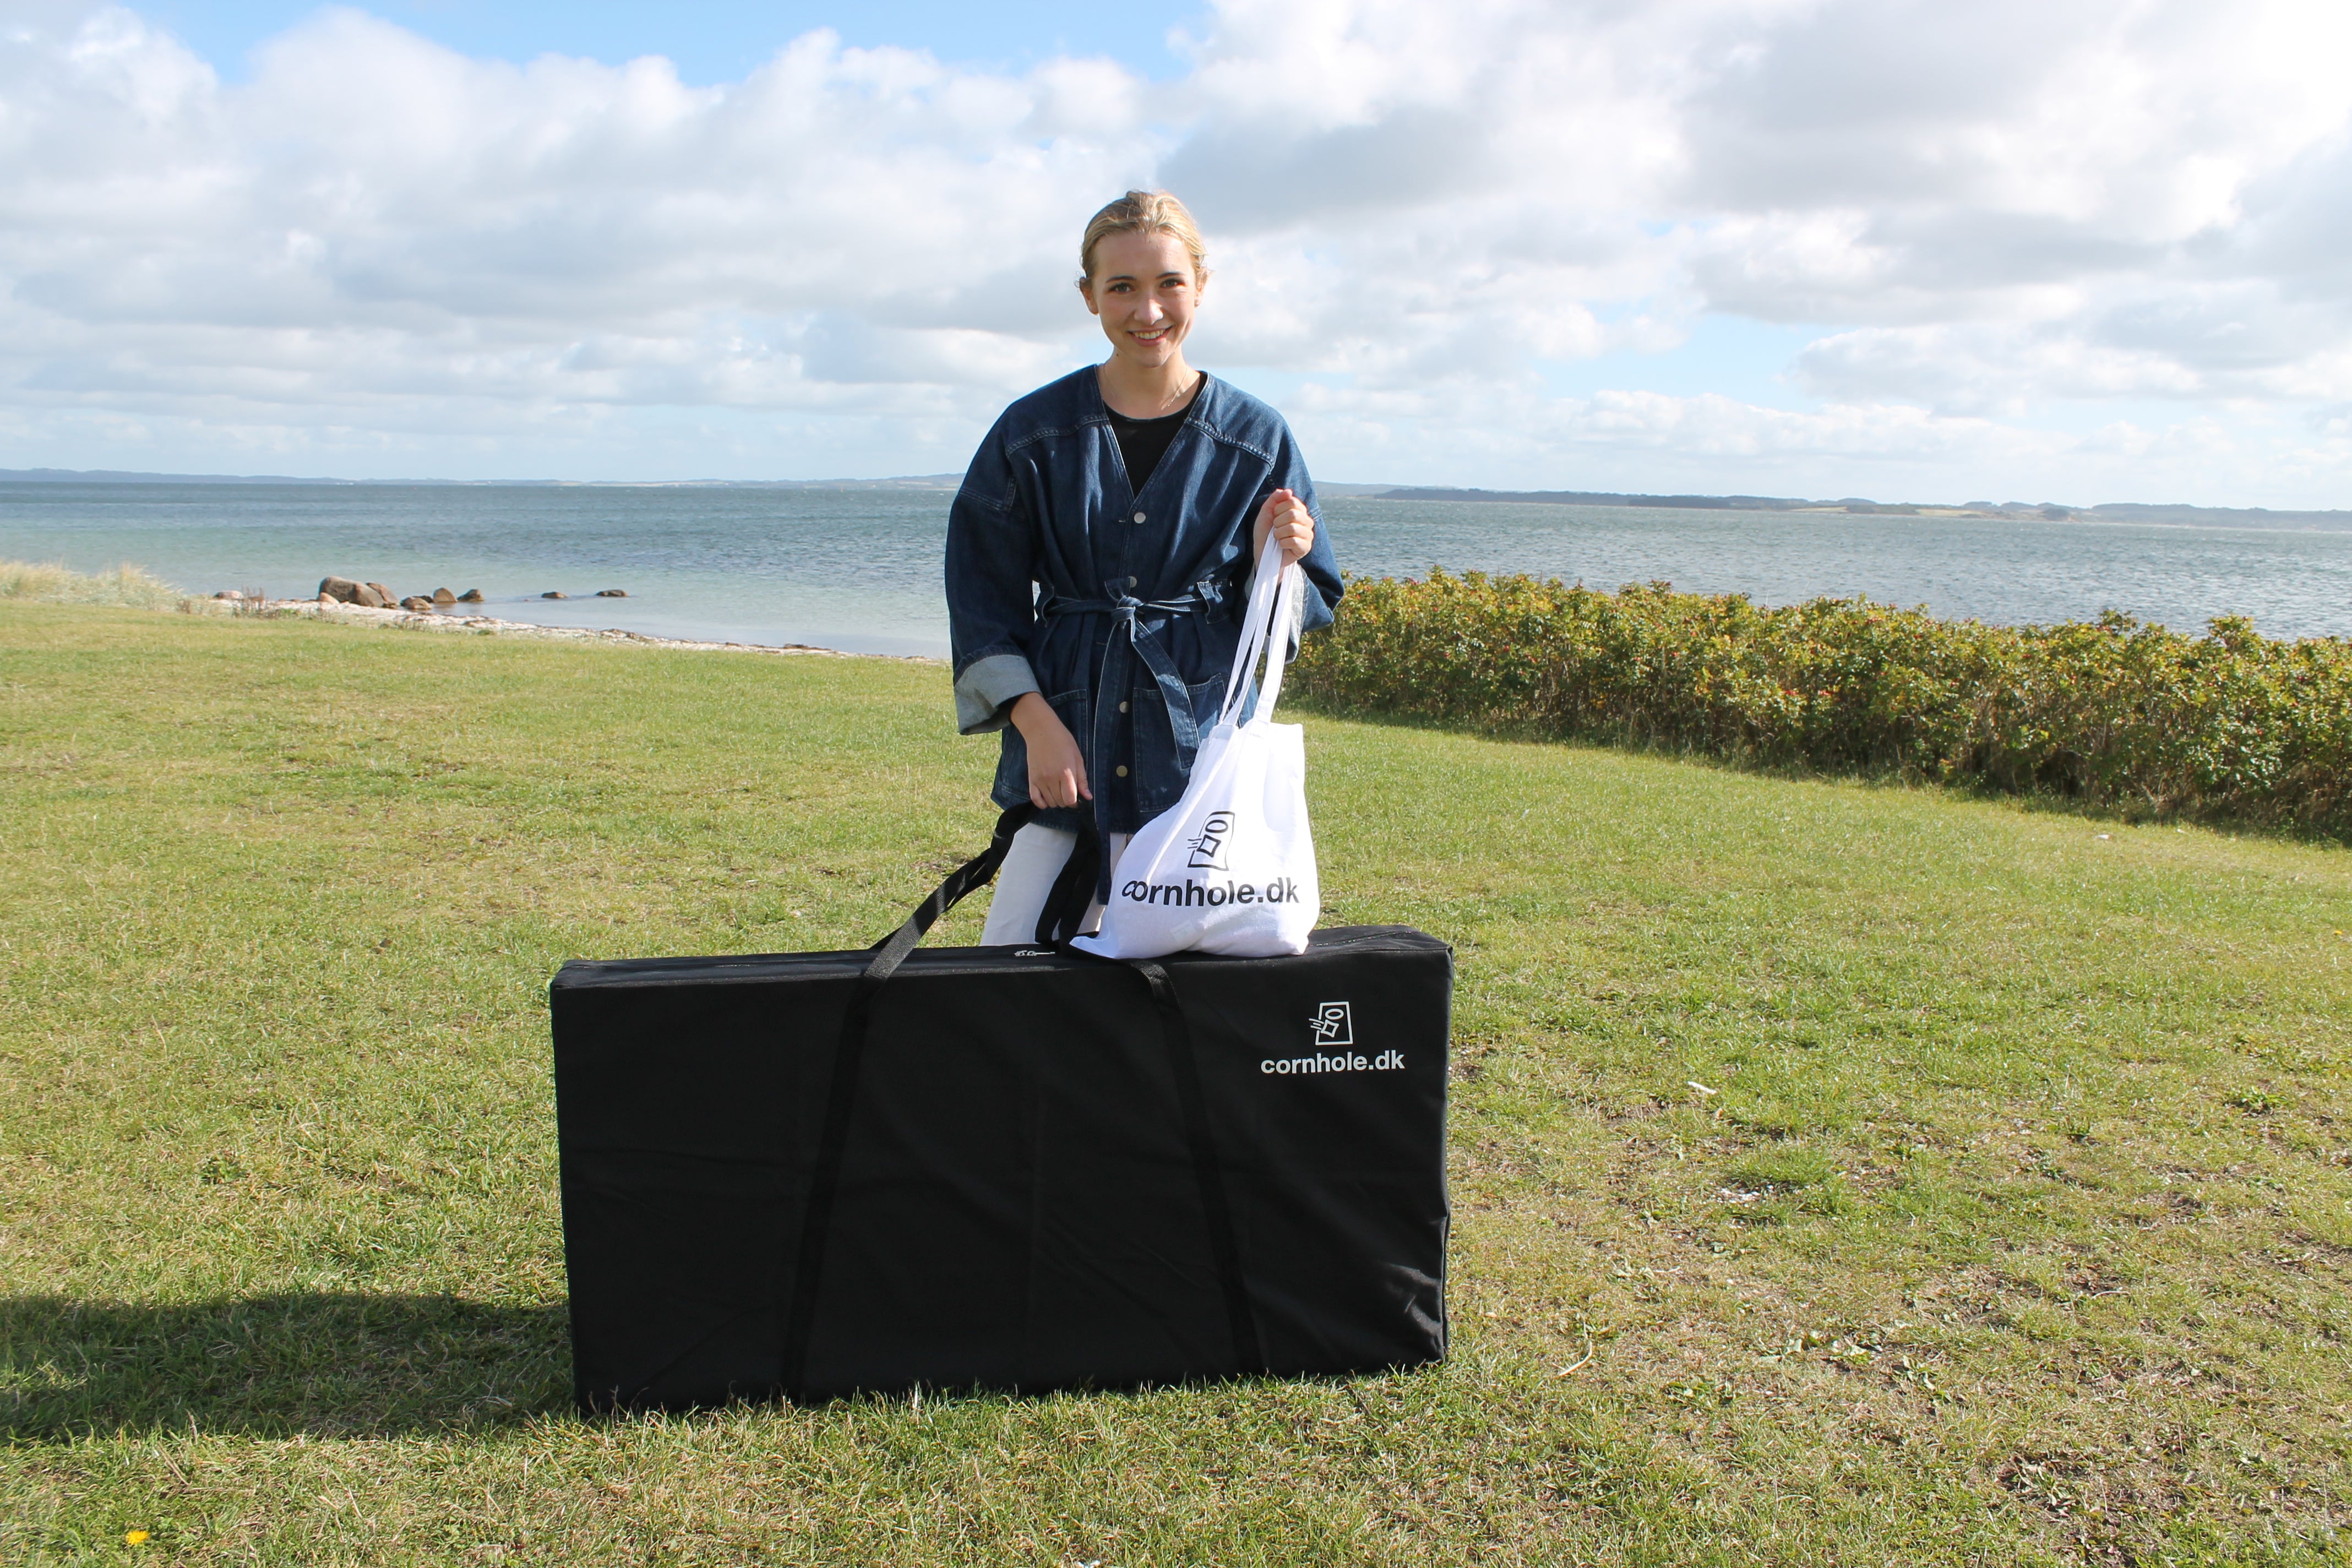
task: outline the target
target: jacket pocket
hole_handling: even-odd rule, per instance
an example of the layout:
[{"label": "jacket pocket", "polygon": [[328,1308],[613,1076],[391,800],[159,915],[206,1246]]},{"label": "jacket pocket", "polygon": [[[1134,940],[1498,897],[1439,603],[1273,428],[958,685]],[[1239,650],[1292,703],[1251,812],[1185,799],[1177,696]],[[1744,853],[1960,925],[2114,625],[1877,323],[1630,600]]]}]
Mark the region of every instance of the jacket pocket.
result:
[{"label": "jacket pocket", "polygon": [[1227,676],[1218,675],[1209,679],[1189,685],[1188,690],[1192,710],[1199,734],[1203,738],[1213,725],[1224,698],[1227,681]]},{"label": "jacket pocket", "polygon": [[[1016,727],[1008,723],[1003,731],[1000,760],[991,799],[1002,809],[1030,800],[1029,769],[1026,742]],[[1091,694],[1082,689],[1047,698],[1049,705],[1069,731],[1084,757],[1090,743]]]},{"label": "jacket pocket", "polygon": [[[1137,740],[1139,778],[1136,797],[1138,810],[1146,820],[1177,804],[1189,782],[1191,760],[1182,756],[1175,745],[1173,724],[1157,711],[1157,702],[1149,739],[1139,726]],[[1188,706],[1194,721],[1199,740],[1204,741],[1215,720],[1223,697],[1226,678],[1220,676],[1186,685]]]}]

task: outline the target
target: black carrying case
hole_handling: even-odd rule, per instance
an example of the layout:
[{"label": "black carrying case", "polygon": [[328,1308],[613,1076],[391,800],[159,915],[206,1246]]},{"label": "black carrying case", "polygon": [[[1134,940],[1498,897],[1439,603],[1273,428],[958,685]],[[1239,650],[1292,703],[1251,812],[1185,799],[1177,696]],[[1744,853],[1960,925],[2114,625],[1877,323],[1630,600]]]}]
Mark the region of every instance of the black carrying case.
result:
[{"label": "black carrying case", "polygon": [[[1029,807],[1007,812],[987,853],[955,873],[897,933],[868,952],[565,963],[550,987],[576,1396],[585,1410],[687,1407],[782,1395],[802,1400],[914,1388],[1129,1386],[1244,1373],[1349,1373],[1431,1362],[1445,1354],[1444,1103],[1452,967],[1448,946],[1408,927],[1318,930],[1301,956],[1110,963],[1060,945],[919,950],[914,944],[941,911],[992,876]],[[1094,879],[1087,847],[1040,927],[1066,932]]]}]

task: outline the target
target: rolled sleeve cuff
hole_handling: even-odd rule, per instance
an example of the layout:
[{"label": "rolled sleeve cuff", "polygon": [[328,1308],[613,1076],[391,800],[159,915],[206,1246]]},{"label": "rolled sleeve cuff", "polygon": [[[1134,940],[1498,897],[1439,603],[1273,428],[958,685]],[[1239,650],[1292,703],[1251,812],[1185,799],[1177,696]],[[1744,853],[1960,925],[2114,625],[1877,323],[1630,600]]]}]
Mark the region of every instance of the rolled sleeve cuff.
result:
[{"label": "rolled sleeve cuff", "polygon": [[1041,691],[1028,660],[1018,653],[993,654],[975,660],[957,678],[954,686],[960,733],[970,735],[1003,730],[1009,721],[1004,710],[1024,693]]}]

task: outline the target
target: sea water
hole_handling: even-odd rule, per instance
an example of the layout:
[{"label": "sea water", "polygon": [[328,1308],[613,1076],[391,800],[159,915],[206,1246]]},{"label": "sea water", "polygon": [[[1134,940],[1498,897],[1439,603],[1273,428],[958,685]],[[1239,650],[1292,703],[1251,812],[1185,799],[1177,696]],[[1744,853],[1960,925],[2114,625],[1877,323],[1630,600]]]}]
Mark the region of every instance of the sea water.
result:
[{"label": "sea water", "polygon": [[[274,596],[310,596],[326,574],[382,582],[402,595],[481,589],[487,612],[507,619],[757,643],[799,642],[854,651],[944,656],[949,646],[940,568],[950,492],[926,489],[850,489],[581,486],[274,485],[0,482],[0,558],[59,563],[79,571],[135,563],[194,594],[259,587]],[[1948,616],[2014,624],[2090,618],[2108,608],[2195,633],[2212,616],[2243,614],[2269,637],[2352,636],[2352,531],[1330,498],[1322,510],[1342,568],[1362,575],[1423,576],[1431,569],[1534,574],[1602,588],[1660,580],[1689,592],[1740,592],[1763,604],[1859,595]]]}]

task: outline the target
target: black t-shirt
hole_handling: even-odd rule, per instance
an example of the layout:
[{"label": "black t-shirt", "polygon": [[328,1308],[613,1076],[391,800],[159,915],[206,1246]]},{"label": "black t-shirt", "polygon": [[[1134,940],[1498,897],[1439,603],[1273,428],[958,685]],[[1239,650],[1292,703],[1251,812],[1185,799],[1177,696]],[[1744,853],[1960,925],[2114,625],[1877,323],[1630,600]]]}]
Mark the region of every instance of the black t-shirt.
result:
[{"label": "black t-shirt", "polygon": [[1203,373],[1183,407],[1169,415],[1147,418],[1132,418],[1105,406],[1134,493],[1140,493],[1189,413],[1190,404],[1205,377]]}]

